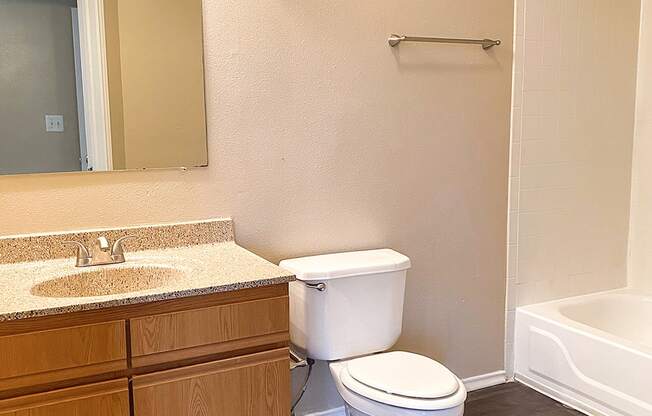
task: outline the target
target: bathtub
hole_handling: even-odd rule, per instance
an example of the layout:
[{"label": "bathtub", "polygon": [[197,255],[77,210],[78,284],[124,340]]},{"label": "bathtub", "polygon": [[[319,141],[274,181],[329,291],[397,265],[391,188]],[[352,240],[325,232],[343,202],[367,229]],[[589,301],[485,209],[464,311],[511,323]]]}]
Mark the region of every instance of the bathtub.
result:
[{"label": "bathtub", "polygon": [[652,297],[640,295],[626,290],[621,290],[566,299],[518,308],[516,312],[515,338],[514,343],[516,379],[554,398],[590,415],[623,416],[652,416]]}]

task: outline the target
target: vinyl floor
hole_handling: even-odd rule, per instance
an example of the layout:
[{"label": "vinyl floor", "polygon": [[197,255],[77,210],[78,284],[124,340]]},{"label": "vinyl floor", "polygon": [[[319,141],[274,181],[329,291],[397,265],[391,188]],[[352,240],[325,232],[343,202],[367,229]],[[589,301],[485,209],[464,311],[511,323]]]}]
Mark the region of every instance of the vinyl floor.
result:
[{"label": "vinyl floor", "polygon": [[579,416],[583,414],[567,407],[519,383],[510,383],[477,391],[470,393],[466,403],[465,416]]}]

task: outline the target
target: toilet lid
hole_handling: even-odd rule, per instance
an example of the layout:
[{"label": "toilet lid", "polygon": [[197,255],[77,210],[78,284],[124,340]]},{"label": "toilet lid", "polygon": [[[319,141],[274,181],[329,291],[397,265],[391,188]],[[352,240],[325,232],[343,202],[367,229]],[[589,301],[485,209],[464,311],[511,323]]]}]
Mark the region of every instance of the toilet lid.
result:
[{"label": "toilet lid", "polygon": [[[437,399],[453,395],[459,388],[459,381],[455,375],[443,365],[427,357],[407,352],[390,352],[354,359],[347,363],[347,369],[350,376],[358,382],[375,389],[389,394],[418,399]],[[346,386],[355,391],[355,386]]]}]

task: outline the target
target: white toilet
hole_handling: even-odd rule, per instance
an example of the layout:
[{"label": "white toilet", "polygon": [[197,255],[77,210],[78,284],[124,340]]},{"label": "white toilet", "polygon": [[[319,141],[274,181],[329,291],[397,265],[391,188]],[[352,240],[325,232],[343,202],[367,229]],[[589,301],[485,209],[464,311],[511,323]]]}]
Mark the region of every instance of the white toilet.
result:
[{"label": "white toilet", "polygon": [[463,384],[450,370],[430,358],[406,352],[384,352],[394,345],[401,333],[406,274],[410,266],[409,258],[391,249],[325,255],[286,260],[280,263],[281,267],[293,272],[299,280],[290,284],[290,315],[292,343],[306,352],[310,358],[330,361],[330,369],[338,390],[346,404],[348,416],[463,416],[467,391]]}]

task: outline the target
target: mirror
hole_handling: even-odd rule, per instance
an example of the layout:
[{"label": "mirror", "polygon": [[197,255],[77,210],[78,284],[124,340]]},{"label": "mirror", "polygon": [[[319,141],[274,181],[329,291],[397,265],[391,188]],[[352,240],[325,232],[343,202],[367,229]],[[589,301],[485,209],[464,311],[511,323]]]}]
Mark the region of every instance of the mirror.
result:
[{"label": "mirror", "polygon": [[202,0],[0,0],[0,175],[38,173],[140,169],[207,166],[207,152],[204,86]]}]

